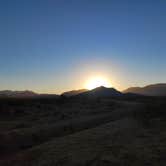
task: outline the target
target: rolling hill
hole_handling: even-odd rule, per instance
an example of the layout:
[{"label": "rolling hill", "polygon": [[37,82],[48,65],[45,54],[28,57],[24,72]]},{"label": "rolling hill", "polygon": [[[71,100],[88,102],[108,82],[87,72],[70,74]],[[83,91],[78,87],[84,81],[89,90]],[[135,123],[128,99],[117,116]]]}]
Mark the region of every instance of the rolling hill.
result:
[{"label": "rolling hill", "polygon": [[69,91],[62,93],[62,95],[68,97],[77,95],[84,92],[89,91],[86,89],[82,89],[78,90],[75,90]]},{"label": "rolling hill", "polygon": [[151,96],[166,96],[166,84],[162,83],[163,84],[156,84],[150,85],[143,87],[132,87],[127,89],[122,92],[124,93],[132,93],[144,95]]}]

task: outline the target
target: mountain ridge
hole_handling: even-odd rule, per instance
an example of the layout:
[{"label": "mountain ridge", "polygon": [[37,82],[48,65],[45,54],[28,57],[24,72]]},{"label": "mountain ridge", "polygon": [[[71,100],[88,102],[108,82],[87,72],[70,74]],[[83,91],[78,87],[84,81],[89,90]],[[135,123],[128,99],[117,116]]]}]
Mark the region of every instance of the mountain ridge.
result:
[{"label": "mountain ridge", "polygon": [[159,83],[157,84],[152,84],[142,87],[131,87],[123,91],[123,93],[134,93],[143,95],[152,96],[166,96],[166,83]]}]

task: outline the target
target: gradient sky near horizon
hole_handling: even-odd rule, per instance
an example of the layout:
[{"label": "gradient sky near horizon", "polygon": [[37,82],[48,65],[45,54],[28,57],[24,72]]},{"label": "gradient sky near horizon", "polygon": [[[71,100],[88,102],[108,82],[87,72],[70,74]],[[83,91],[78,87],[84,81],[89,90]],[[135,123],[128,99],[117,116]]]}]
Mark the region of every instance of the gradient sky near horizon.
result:
[{"label": "gradient sky near horizon", "polygon": [[131,86],[143,86],[148,84],[166,82],[166,0],[0,0],[0,90],[8,89],[15,90],[23,90],[27,89],[42,93],[59,93],[68,90],[84,88],[86,80],[94,76],[99,75],[105,77],[110,80],[111,84],[118,89],[122,90]]}]

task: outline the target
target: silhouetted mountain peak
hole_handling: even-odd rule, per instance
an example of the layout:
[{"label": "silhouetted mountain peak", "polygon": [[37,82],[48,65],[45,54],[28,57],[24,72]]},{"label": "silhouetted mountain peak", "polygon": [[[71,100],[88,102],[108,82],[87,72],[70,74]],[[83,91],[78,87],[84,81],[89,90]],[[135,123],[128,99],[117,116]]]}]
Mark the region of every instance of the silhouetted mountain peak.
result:
[{"label": "silhouetted mountain peak", "polygon": [[86,92],[81,93],[79,96],[83,96],[94,97],[106,97],[121,96],[122,94],[122,93],[113,88],[108,88],[103,86],[99,86],[101,87],[98,87],[94,89],[90,90]]},{"label": "silhouetted mountain peak", "polygon": [[100,87],[97,87],[91,90],[104,90],[108,88],[103,86],[102,86],[98,86]]}]

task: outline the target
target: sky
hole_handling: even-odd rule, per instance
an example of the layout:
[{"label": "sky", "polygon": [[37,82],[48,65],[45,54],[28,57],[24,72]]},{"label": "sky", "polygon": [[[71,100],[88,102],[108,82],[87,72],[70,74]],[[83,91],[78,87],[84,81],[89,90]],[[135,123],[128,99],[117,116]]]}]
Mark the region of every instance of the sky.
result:
[{"label": "sky", "polygon": [[166,82],[166,12],[166,0],[0,0],[0,90],[8,89],[13,90],[32,90],[41,93],[60,93],[64,91],[75,89],[85,88],[86,81],[96,76],[101,76],[107,78],[116,89],[123,90],[131,86],[142,86],[154,83],[162,83]]}]

